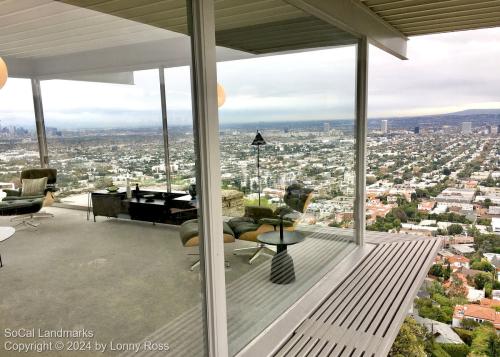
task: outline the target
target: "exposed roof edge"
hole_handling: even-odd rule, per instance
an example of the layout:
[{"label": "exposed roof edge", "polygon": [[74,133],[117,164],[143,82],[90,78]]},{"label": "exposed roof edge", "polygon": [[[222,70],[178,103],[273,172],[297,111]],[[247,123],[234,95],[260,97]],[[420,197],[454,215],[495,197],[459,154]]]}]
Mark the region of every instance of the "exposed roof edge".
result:
[{"label": "exposed roof edge", "polygon": [[284,0],[308,13],[336,26],[337,27],[358,37],[367,36],[370,42],[381,49],[401,59],[407,59],[407,37],[374,13],[367,7],[363,4],[350,0],[338,0],[334,1],[326,0]]}]

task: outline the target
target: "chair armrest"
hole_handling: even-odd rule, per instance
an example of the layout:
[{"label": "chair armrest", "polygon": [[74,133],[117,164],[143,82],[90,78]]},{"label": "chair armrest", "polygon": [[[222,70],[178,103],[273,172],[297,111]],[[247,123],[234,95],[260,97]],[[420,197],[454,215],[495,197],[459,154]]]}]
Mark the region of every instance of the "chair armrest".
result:
[{"label": "chair armrest", "polygon": [[8,196],[3,199],[3,201],[14,201],[31,200],[45,198],[45,196],[43,195],[35,195],[33,196]]},{"label": "chair armrest", "polygon": [[245,212],[244,217],[249,217],[257,221],[263,218],[276,218],[272,209],[267,207],[253,206],[245,206]]},{"label": "chair armrest", "polygon": [[11,197],[20,196],[21,193],[19,189],[3,189],[2,191],[6,193],[7,195],[7,197]]}]

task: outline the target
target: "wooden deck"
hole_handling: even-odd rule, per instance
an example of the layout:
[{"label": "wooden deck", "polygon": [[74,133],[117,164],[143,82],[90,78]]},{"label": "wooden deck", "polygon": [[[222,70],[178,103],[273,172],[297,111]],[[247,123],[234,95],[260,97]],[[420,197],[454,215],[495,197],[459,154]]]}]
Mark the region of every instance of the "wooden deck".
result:
[{"label": "wooden deck", "polygon": [[288,341],[272,355],[276,357],[335,356],[364,357],[386,356],[395,338],[411,304],[441,244],[440,238],[415,237],[406,235],[370,234],[369,242],[380,242],[360,263],[355,270],[333,289],[329,295],[291,335]]}]

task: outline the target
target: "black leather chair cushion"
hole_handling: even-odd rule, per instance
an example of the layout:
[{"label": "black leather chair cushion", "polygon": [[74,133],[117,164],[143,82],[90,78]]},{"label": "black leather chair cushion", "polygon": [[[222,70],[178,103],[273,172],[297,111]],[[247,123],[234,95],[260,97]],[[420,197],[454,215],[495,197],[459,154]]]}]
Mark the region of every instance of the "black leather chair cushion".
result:
[{"label": "black leather chair cushion", "polygon": [[37,198],[33,199],[27,199],[7,201],[0,201],[0,216],[5,216],[20,215],[27,214],[36,213],[42,209],[44,200],[43,198]]}]

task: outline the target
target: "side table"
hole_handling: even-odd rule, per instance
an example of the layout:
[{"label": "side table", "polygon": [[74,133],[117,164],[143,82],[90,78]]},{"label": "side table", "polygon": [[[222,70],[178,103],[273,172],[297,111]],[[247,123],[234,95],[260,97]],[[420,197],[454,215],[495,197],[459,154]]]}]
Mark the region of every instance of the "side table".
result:
[{"label": "side table", "polygon": [[288,284],[295,281],[295,276],[293,260],[287,251],[287,246],[302,242],[305,238],[301,233],[294,231],[288,231],[284,230],[282,231],[273,231],[260,234],[257,238],[258,241],[265,244],[277,246],[277,254],[273,256],[271,264],[271,271],[270,278],[271,282],[278,284]]},{"label": "side table", "polygon": [[[0,242],[2,242],[10,238],[15,232],[15,228],[11,227],[9,227],[3,226],[5,227],[0,227]],[[0,267],[3,267],[3,263],[1,257],[1,253],[0,255]]]}]

